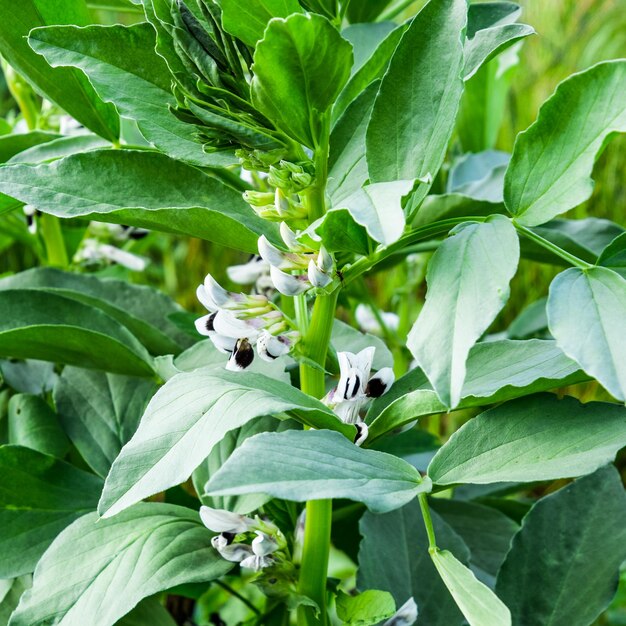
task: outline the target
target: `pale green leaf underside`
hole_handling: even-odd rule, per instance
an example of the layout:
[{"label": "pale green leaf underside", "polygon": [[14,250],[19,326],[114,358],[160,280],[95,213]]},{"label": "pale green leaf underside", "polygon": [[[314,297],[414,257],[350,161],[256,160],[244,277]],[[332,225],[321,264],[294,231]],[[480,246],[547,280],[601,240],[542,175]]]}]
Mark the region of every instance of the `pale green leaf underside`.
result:
[{"label": "pale green leaf underside", "polygon": [[471,420],[453,434],[431,461],[427,472],[435,483],[445,485],[460,483],[484,484],[507,481],[514,482],[528,482],[575,477],[591,473],[601,466],[612,461],[618,450],[626,445],[626,408],[616,404],[592,402],[584,405],[569,396],[560,401],[555,395],[539,394],[534,396],[509,402],[492,409]]},{"label": "pale green leaf underside", "polygon": [[362,502],[374,512],[387,512],[407,504],[419,493],[430,490],[430,481],[421,479],[419,472],[405,461],[385,453],[360,448],[338,432],[309,430],[259,434],[247,440],[233,454],[207,484],[207,492],[212,495],[226,495],[252,493],[266,493],[275,497],[302,502],[313,499],[344,498]]},{"label": "pale green leaf underside", "polygon": [[288,414],[305,423],[320,428],[332,428],[354,437],[354,427],[343,424],[331,411],[318,401],[289,385],[258,374],[209,370],[197,371],[175,375],[158,391],[149,404],[134,436],[124,447],[115,461],[107,478],[99,507],[100,513],[108,517],[147,497],[185,481],[204,460],[226,433],[259,416]]},{"label": "pale green leaf underside", "polygon": [[505,202],[508,209],[520,223],[530,227],[542,224],[580,204],[590,197],[594,184],[590,176],[595,161],[612,132],[626,132],[626,59],[600,63],[587,70],[569,77],[558,86],[553,96],[546,101],[540,110],[537,121],[518,136],[505,180]]}]

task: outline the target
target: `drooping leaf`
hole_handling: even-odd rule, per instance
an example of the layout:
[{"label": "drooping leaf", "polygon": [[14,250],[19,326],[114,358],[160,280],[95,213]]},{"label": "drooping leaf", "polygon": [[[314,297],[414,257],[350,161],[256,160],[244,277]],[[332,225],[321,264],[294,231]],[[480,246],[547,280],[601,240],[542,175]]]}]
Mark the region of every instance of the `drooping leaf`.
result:
[{"label": "drooping leaf", "polygon": [[6,289],[39,289],[62,295],[96,307],[112,317],[125,326],[154,354],[179,353],[182,347],[190,346],[192,341],[168,319],[171,314],[182,310],[175,302],[163,293],[147,286],[131,284],[125,281],[108,278],[101,278],[62,271],[54,268],[33,268],[17,274],[0,279],[0,291]]},{"label": "drooping leaf", "polygon": [[393,615],[396,608],[395,601],[389,592],[374,590],[367,590],[357,595],[353,596],[340,592],[336,600],[337,614],[342,623],[353,626],[369,626],[380,623]]},{"label": "drooping leaf", "polygon": [[563,352],[580,364],[581,368],[596,379],[615,397],[622,401],[626,400],[626,351],[622,348],[626,331],[626,280],[609,268],[595,267],[588,270],[570,268],[556,277],[550,287],[547,309],[550,330]]},{"label": "drooping leaf", "polygon": [[528,398],[519,399],[500,405],[481,414],[458,429],[439,450],[429,465],[428,474],[436,484],[447,485],[462,483],[482,484],[506,481],[525,482],[582,476],[613,460],[618,450],[626,445],[626,408],[617,404],[594,402],[582,404],[570,396],[560,400],[555,395],[539,394]]},{"label": "drooping leaf", "polygon": [[303,12],[297,0],[253,0],[242,3],[235,0],[217,0],[222,10],[222,23],[226,31],[237,37],[250,46],[254,48],[263,35],[269,21],[273,18],[288,18],[291,14]]},{"label": "drooping leaf", "polygon": [[265,493],[271,496],[299,502],[327,498],[346,498],[364,503],[371,511],[382,513],[401,507],[415,498],[418,493],[429,491],[430,484],[427,478],[423,481],[418,471],[406,462],[391,455],[358,447],[338,432],[309,430],[301,431],[291,430],[280,433],[262,433],[249,439],[237,449],[207,484],[207,493],[214,495],[234,495],[250,493]]},{"label": "drooping leaf", "polygon": [[85,615],[89,616],[91,626],[112,626],[142,599],[180,584],[210,581],[228,572],[233,565],[220,557],[211,546],[211,534],[202,524],[196,511],[177,506],[158,503],[141,503],[112,520],[101,520],[96,513],[85,514],[58,537],[37,566],[32,588],[26,593],[11,620],[11,626],[45,626],[53,614],[58,626],[84,626]]},{"label": "drooping leaf", "polygon": [[172,78],[165,62],[155,51],[155,32],[149,24],[140,24],[127,27],[122,25],[106,26],[93,25],[86,28],[78,28],[74,26],[55,26],[33,30],[29,37],[29,44],[54,67],[74,66],[83,71],[105,101],[114,103],[122,115],[135,121],[145,138],[171,157],[204,166],[217,166],[237,163],[231,154],[219,152],[208,154],[203,151],[202,144],[195,139],[196,128],[176,118],[168,108],[176,105],[176,100],[171,91]]},{"label": "drooping leaf", "polygon": [[59,379],[54,390],[54,402],[65,431],[90,467],[100,476],[105,477],[122,447],[133,435],[148,402],[157,389],[153,381],[72,367],[66,367]]},{"label": "drooping leaf", "polygon": [[[374,589],[389,591],[394,597],[397,606],[401,606],[408,598],[413,597],[418,605],[419,611],[416,626],[462,626],[463,618],[436,571],[428,553],[428,541],[418,501],[414,500],[402,508],[382,515],[365,512],[358,527],[363,538],[358,555],[359,569],[356,577],[359,590]],[[439,545],[452,551],[466,563],[469,558],[469,551],[460,537],[436,513],[432,513],[434,528]]]},{"label": "drooping leaf", "polygon": [[485,585],[477,580],[473,572],[463,564],[448,550],[435,550],[431,556],[437,570],[470,626],[511,626],[512,622],[510,611],[502,601]]},{"label": "drooping leaf", "polygon": [[69,442],[62,428],[58,416],[44,400],[39,396],[24,394],[17,394],[10,399],[8,410],[9,443],[26,447],[57,458],[63,458],[69,449]]},{"label": "drooping leaf", "polygon": [[622,95],[626,90],[626,60],[614,60],[600,63],[563,81],[541,108],[537,121],[518,136],[505,180],[505,201],[508,209],[522,225],[531,226],[542,224],[587,200],[593,191],[593,180],[589,177],[594,163],[611,133],[626,132],[626,103]]},{"label": "drooping leaf", "polygon": [[509,283],[516,271],[519,258],[519,244],[514,227],[505,217],[494,216],[484,223],[466,223],[454,229],[451,237],[440,246],[430,262],[427,275],[428,289],[425,305],[409,335],[407,344],[444,404],[452,409],[458,405],[466,372],[466,361],[471,348],[485,331],[505,304],[509,294]]},{"label": "drooping leaf", "polygon": [[507,336],[511,339],[515,340],[528,338],[537,335],[543,335],[547,334],[548,323],[546,309],[547,301],[547,297],[542,297],[529,305],[521,311],[509,326],[507,330]]},{"label": "drooping leaf", "polygon": [[19,164],[0,167],[0,190],[41,210],[62,217],[84,217],[199,237],[250,252],[256,252],[258,236],[264,232],[275,240],[275,228],[259,218],[242,199],[240,193],[193,167],[159,153],[135,150],[97,150],[88,153],[72,155],[48,164],[33,165]]},{"label": "drooping leaf", "polygon": [[259,416],[286,414],[314,427],[337,429],[353,439],[355,428],[344,424],[325,405],[289,385],[258,374],[207,370],[176,375],[160,389],[150,402],[135,434],[116,459],[107,478],[99,509],[104,516],[111,516],[146,497],[185,481],[204,460],[226,433]]},{"label": "drooping leaf", "polygon": [[329,110],[348,79],[353,60],[351,46],[327,19],[317,14],[295,14],[285,19],[276,19],[270,23],[255,51],[251,89],[253,102],[258,109],[281,130],[291,137],[311,148],[317,147],[322,131],[322,118]]},{"label": "drooping leaf", "polygon": [[538,501],[524,519],[522,527],[513,540],[511,549],[499,573],[496,588],[499,595],[510,608],[515,623],[531,626],[570,626],[574,624],[591,624],[609,604],[615,593],[618,570],[626,555],[626,527],[623,522],[626,515],[626,496],[618,472],[611,466],[607,466]]},{"label": "drooping leaf", "polygon": [[31,358],[71,364],[131,375],[148,376],[153,373],[150,355],[129,330],[103,312],[93,307],[63,296],[38,290],[20,289],[0,290],[0,355],[18,358]]},{"label": "drooping leaf", "polygon": [[37,130],[24,133],[14,133],[6,135],[0,137],[0,163],[4,163],[20,153],[41,144],[47,143],[61,137],[60,134],[47,131],[41,131]]},{"label": "drooping leaf", "polygon": [[95,509],[102,486],[101,479],[55,458],[21,446],[0,446],[0,467],[3,478],[0,488],[0,550],[3,556],[0,560],[0,577],[5,578],[19,576],[33,571],[38,560],[59,532],[79,517]]},{"label": "drooping leaf", "polygon": [[46,0],[25,0],[15,3],[10,0],[0,0],[0,13],[3,17],[3,25],[0,34],[0,53],[12,67],[31,82],[40,93],[58,105],[73,117],[97,134],[111,141],[117,141],[119,134],[119,118],[114,106],[103,103],[87,79],[78,69],[54,69],[28,46],[27,37],[31,29],[49,24],[76,24],[83,25],[89,23],[90,18],[86,3],[82,0],[74,2],[50,2]]},{"label": "drooping leaf", "polygon": [[[467,8],[465,0],[431,0],[415,17],[396,48],[380,87],[367,131],[367,161],[371,182],[433,178],[441,166],[452,131],[463,87],[462,72],[463,59],[462,34],[466,24]],[[428,185],[421,185],[416,192],[414,202],[422,201],[428,190]]]}]

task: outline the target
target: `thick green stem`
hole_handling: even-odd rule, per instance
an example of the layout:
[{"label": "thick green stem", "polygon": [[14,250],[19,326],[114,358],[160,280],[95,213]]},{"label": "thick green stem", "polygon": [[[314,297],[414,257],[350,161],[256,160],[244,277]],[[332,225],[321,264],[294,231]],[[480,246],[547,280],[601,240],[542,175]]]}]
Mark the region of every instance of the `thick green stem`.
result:
[{"label": "thick green stem", "polygon": [[426,493],[420,493],[418,497],[429,543],[429,553],[437,549],[435,534],[429,507]]},{"label": "thick green stem", "polygon": [[[298,626],[327,626],[326,587],[332,520],[332,500],[313,500],[307,502],[304,540],[299,585],[299,593],[314,600],[320,609],[319,617],[315,615],[315,610],[310,607],[301,607],[298,611]],[[338,291],[334,290],[331,294],[317,296],[309,322],[305,307],[301,306],[305,297],[300,297],[296,304],[297,317],[301,328],[304,332],[302,343],[303,356],[321,366],[321,369],[304,363],[300,365],[301,390],[310,395],[320,399],[325,393],[325,380],[324,367],[332,330]]]},{"label": "thick green stem", "polygon": [[48,214],[42,214],[39,220],[39,224],[46,248],[48,265],[65,268],[69,263],[67,252],[59,219],[56,216]]}]

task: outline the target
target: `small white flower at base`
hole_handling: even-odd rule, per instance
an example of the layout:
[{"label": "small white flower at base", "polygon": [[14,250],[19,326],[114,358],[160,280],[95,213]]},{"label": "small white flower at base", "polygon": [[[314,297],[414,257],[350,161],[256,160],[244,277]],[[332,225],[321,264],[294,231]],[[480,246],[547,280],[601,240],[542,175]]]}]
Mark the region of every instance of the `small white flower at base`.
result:
[{"label": "small white flower at base", "polygon": [[219,535],[212,538],[211,543],[214,549],[219,553],[222,558],[231,562],[241,563],[243,561],[253,556],[252,547],[246,544],[234,543],[229,543],[227,538],[222,535]]},{"label": "small white flower at base", "polygon": [[213,532],[222,533],[238,534],[250,531],[256,527],[256,522],[251,518],[228,511],[220,509],[216,509],[203,505],[199,512],[201,520],[206,527]]},{"label": "small white flower at base", "polygon": [[309,263],[307,274],[308,275],[308,279],[313,287],[319,288],[323,288],[327,286],[332,282],[332,278],[328,274],[318,267],[318,266],[312,258]]},{"label": "small white flower at base", "polygon": [[252,542],[251,549],[254,554],[241,561],[240,565],[245,568],[252,569],[255,571],[259,571],[273,564],[274,560],[270,555],[278,549],[278,544],[273,538],[260,531],[255,531],[257,536]]},{"label": "small white flower at base", "polygon": [[275,336],[265,330],[260,333],[260,334],[257,340],[257,352],[260,358],[268,362],[271,362],[289,352],[291,347],[291,343],[288,338],[281,336]]},{"label": "small white flower at base", "polygon": [[311,286],[306,276],[297,276],[286,273],[273,265],[270,270],[272,281],[276,289],[282,294],[288,296],[293,296],[301,294],[309,290]]},{"label": "small white flower at base", "polygon": [[232,282],[243,285],[249,285],[254,284],[265,274],[269,273],[269,264],[259,256],[254,256],[245,264],[234,265],[227,268],[227,275]]},{"label": "small white flower at base", "polygon": [[418,616],[418,608],[412,596],[400,608],[395,615],[385,622],[382,626],[413,626]]},{"label": "small white flower at base", "polygon": [[[355,317],[358,324],[363,331],[374,334],[382,334],[382,329],[380,324],[369,305],[362,303],[356,306]],[[389,331],[397,332],[399,325],[399,316],[395,313],[383,311],[378,312],[384,324]]]}]

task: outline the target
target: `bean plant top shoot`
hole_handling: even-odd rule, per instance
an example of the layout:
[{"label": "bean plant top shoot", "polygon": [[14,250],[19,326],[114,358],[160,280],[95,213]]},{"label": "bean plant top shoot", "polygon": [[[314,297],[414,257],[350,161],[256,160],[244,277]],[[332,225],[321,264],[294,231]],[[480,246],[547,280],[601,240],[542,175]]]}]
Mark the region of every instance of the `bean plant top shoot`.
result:
[{"label": "bean plant top shoot", "polygon": [[[593,164],[614,134],[626,131],[626,59],[601,62],[561,82],[508,154],[494,149],[520,50],[535,40],[516,3],[455,0],[117,0],[113,2],[0,0],[0,56],[11,105],[0,126],[0,246],[18,245],[25,261],[0,277],[0,470],[0,626],[158,626],[187,625],[582,626],[612,624],[608,610],[626,554],[626,496],[623,483],[626,437],[626,238],[623,226],[593,217],[576,221],[563,216],[591,197]],[[548,295],[508,323],[507,300],[521,258],[556,268]],[[194,264],[205,276],[188,311],[177,304],[178,249],[194,245]],[[161,283],[175,298],[142,283]]]}]

